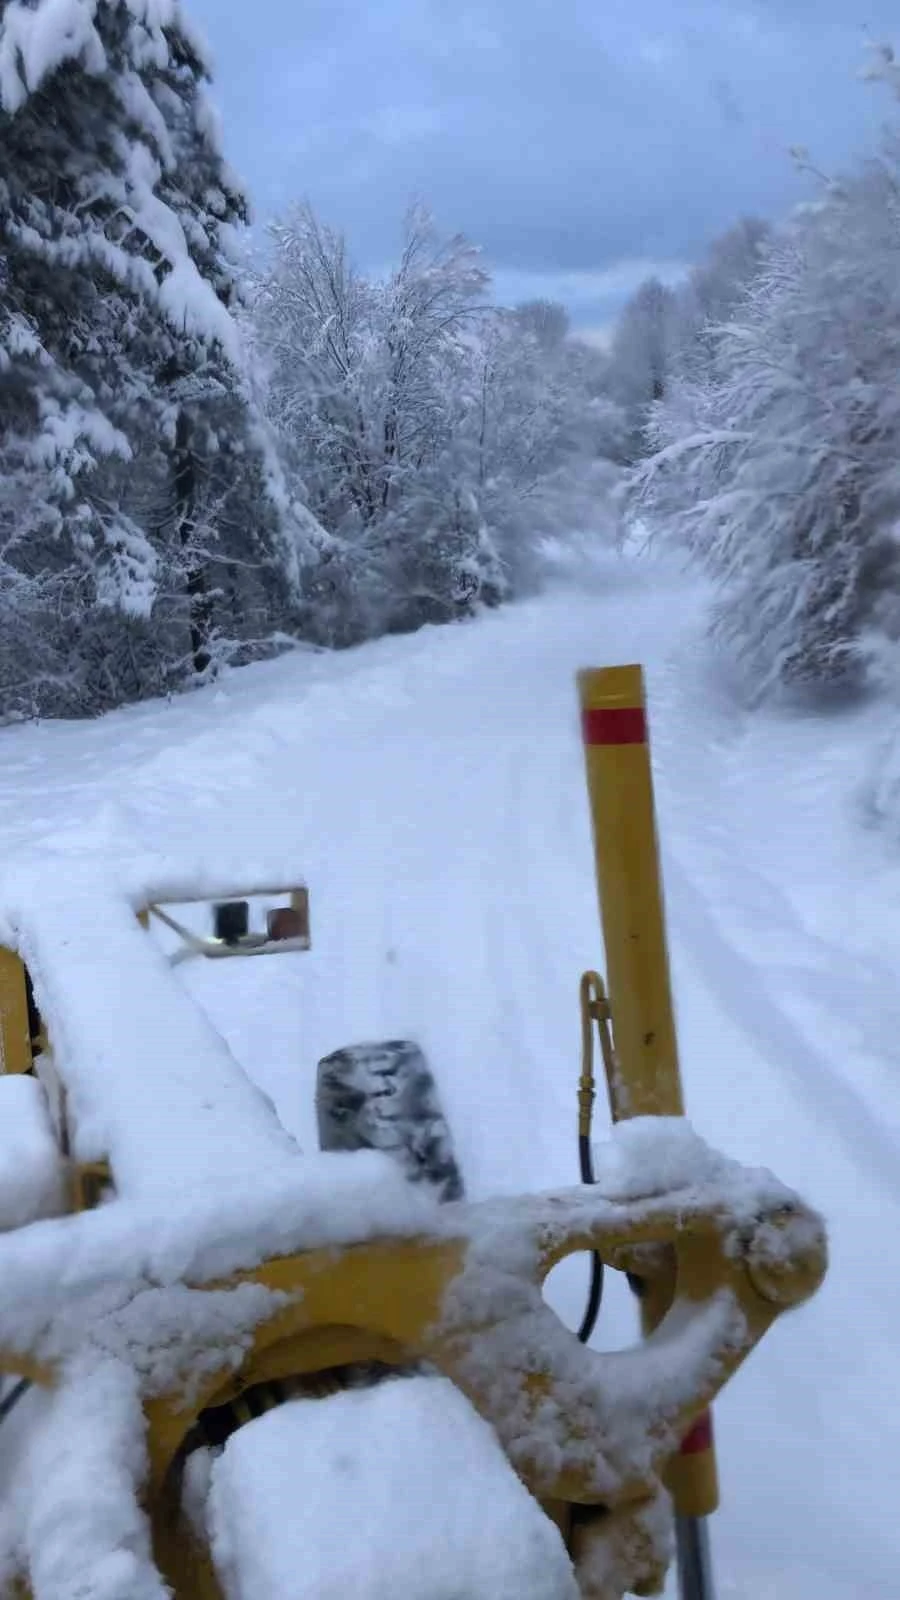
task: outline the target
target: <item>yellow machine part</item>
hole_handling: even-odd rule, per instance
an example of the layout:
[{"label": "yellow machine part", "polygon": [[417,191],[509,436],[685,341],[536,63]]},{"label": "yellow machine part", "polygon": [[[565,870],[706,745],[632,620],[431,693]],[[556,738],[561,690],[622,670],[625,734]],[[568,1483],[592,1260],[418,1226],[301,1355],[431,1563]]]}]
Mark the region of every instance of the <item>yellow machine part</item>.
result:
[{"label": "yellow machine part", "polygon": [[[0,946],[0,1074],[32,1074],[42,1055],[50,1056],[49,1042],[43,1022],[39,1021],[37,1035],[32,1037],[28,1003],[27,970],[20,956],[13,950]],[[92,1209],[111,1182],[111,1173],[107,1161],[84,1163],[67,1161],[67,1209],[74,1212]],[[68,1139],[65,1114],[65,1093],[62,1097],[61,1130],[62,1152],[68,1159]]]},{"label": "yellow machine part", "polygon": [[31,1072],[33,1063],[27,997],[25,965],[16,953],[0,946],[0,1073],[24,1074]]},{"label": "yellow machine part", "polygon": [[[615,1062],[607,1077],[611,1113],[614,1121],[642,1115],[680,1117],[684,1112],[665,922],[643,669],[636,664],[580,672],[578,684],[600,909],[606,955]],[[719,1488],[710,1416],[699,1417],[672,1463],[667,1480],[678,1513],[692,1517],[709,1515],[719,1507]],[[676,1287],[673,1261],[650,1282],[643,1283],[641,1323],[648,1336],[666,1315]],[[583,1026],[590,1026],[591,1014],[585,1011],[593,995],[582,990]]]},{"label": "yellow machine part", "polygon": [[[255,1282],[287,1297],[256,1329],[251,1352],[239,1372],[205,1363],[202,1383],[189,1402],[175,1396],[147,1398],[149,1473],[144,1499],[152,1521],[157,1562],[181,1600],[218,1593],[207,1555],[192,1542],[180,1516],[177,1461],[186,1439],[207,1407],[223,1404],[261,1383],[373,1360],[392,1365],[423,1359],[451,1378],[494,1428],[522,1480],[564,1526],[570,1507],[579,1507],[577,1542],[581,1548],[619,1528],[625,1549],[639,1544],[641,1514],[655,1500],[674,1438],[684,1435],[781,1311],[812,1294],[824,1272],[824,1239],[811,1213],[796,1228],[797,1212],[761,1218],[753,1238],[739,1237],[717,1199],[690,1212],[662,1197],[620,1207],[602,1206],[602,1219],[592,1218],[578,1191],[503,1203],[508,1223],[497,1231],[497,1203],[463,1208],[467,1236],[380,1241],[280,1258],[206,1288],[213,1292]],[[605,1356],[579,1346],[536,1292],[553,1266],[570,1253],[596,1248],[611,1264],[623,1266],[650,1244],[667,1246],[675,1260],[679,1321],[703,1314],[714,1296],[726,1295],[735,1312],[710,1346],[702,1380],[671,1415],[671,1398],[640,1398],[641,1422],[652,1460],[639,1468],[617,1442],[625,1409],[630,1418],[645,1387],[638,1378],[645,1350]],[[553,1414],[572,1438],[591,1439],[591,1448],[556,1466],[541,1465],[541,1453],[522,1445]],[[527,1347],[518,1370],[507,1353],[501,1396],[496,1381],[496,1350],[517,1348],[503,1337],[522,1315],[523,1290],[534,1317],[533,1338],[547,1354],[538,1373]],[[593,1464],[602,1454],[617,1483],[597,1516]],[[23,1355],[0,1352],[0,1370],[22,1372]],[[624,1399],[616,1399],[625,1363],[635,1363]],[[503,1283],[502,1294],[484,1299],[484,1283]],[[606,1600],[607,1592],[582,1586],[586,1600]],[[33,1366],[32,1375],[52,1384],[54,1373]]]},{"label": "yellow machine part", "polygon": [[587,777],[608,981],[619,1074],[613,1088],[613,1120],[642,1115],[682,1116],[683,1106],[663,907],[643,676],[639,665],[580,672],[579,685]]}]

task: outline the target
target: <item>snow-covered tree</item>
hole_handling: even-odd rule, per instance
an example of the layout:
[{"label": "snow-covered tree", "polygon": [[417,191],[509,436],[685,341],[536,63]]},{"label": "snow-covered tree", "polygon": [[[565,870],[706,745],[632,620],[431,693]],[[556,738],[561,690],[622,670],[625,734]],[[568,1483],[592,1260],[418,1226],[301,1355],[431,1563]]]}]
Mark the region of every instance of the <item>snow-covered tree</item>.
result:
[{"label": "snow-covered tree", "polygon": [[716,628],[740,661],[748,688],[759,696],[783,685],[852,686],[863,678],[873,638],[900,636],[900,392],[896,379],[900,357],[900,167],[895,146],[828,192],[817,205],[805,208],[778,237],[739,310],[715,338],[713,370],[698,381],[684,380],[657,409],[653,427],[656,450],[642,474],[643,509],[662,530],[684,539],[711,564],[724,583]]},{"label": "snow-covered tree", "polygon": [[344,237],[322,225],[307,206],[270,229],[274,248],[273,271],[260,285],[256,322],[259,347],[267,369],[270,408],[288,442],[295,441],[308,474],[311,491],[327,525],[340,534],[369,526],[399,499],[409,470],[432,453],[441,428],[440,373],[462,331],[478,317],[487,280],[474,249],[464,239],[440,240],[427,213],[417,206],[408,216],[400,266],[382,283],[361,278],[350,263]]},{"label": "snow-covered tree", "polygon": [[654,408],[670,398],[686,379],[699,383],[714,360],[716,329],[726,321],[762,265],[771,229],[768,223],[753,217],[742,219],[713,242],[704,258],[677,288],[668,288],[655,278],[647,279],[626,304],[616,325],[600,392],[624,412],[625,430],[618,446],[623,460],[639,463],[650,447],[649,428]]},{"label": "snow-covered tree", "polygon": [[460,385],[460,417],[453,431],[463,463],[460,468],[474,489],[515,591],[531,586],[540,573],[540,548],[545,538],[566,538],[569,534],[609,532],[612,484],[618,473],[613,461],[611,414],[621,430],[622,414],[607,400],[592,393],[596,353],[567,336],[568,320],[562,307],[528,304],[486,318],[470,348],[466,386]]},{"label": "snow-covered tree", "polygon": [[755,217],[745,217],[713,241],[703,261],[692,270],[686,282],[676,290],[672,317],[671,378],[691,376],[699,379],[714,358],[716,332],[728,319],[763,266],[772,231],[770,223]]},{"label": "snow-covered tree", "polygon": [[629,456],[634,460],[644,453],[644,432],[652,405],[665,396],[672,367],[676,298],[674,292],[654,277],[641,285],[623,309],[615,329],[610,356],[609,370],[612,396],[625,411],[629,433]]},{"label": "snow-covered tree", "polygon": [[463,615],[479,603],[491,604],[534,581],[536,552],[543,536],[607,524],[612,474],[607,441],[621,424],[621,412],[592,387],[597,363],[595,352],[569,338],[565,308],[541,301],[504,311],[487,303],[488,278],[473,247],[464,239],[441,240],[427,212],[416,207],[408,218],[398,267],[378,280],[355,271],[341,235],[328,229],[305,206],[272,230],[273,261],[259,283],[254,320],[256,346],[265,375],[269,414],[310,506],[339,544],[323,565],[341,620],[331,634],[336,640]]},{"label": "snow-covered tree", "polygon": [[[240,376],[241,350],[232,312],[238,297],[233,241],[246,215],[245,199],[223,160],[205,85],[208,68],[176,0],[35,0],[0,0],[0,451],[19,476],[18,490],[5,495],[13,536],[4,538],[0,590],[5,656],[0,672],[0,709],[89,710],[132,693],[148,693],[179,674],[184,661],[203,671],[213,649],[218,585],[211,553],[192,559],[200,501],[241,500],[240,522],[249,518],[258,545],[248,548],[244,533],[221,554],[273,563],[286,590],[297,581],[298,538],[271,489],[269,462]],[[27,648],[45,665],[24,687],[16,662]]]},{"label": "snow-covered tree", "polygon": [[314,513],[339,542],[340,554],[331,553],[325,567],[344,596],[345,618],[339,639],[461,614],[476,600],[495,600],[503,587],[496,555],[473,500],[454,473],[453,389],[469,340],[483,315],[487,279],[474,248],[462,237],[442,240],[425,208],[416,205],[408,215],[398,267],[381,281],[362,278],[351,265],[343,236],[322,225],[306,205],[272,228],[273,263],[259,285],[255,315],[255,342],[265,371],[269,413]]},{"label": "snow-covered tree", "polygon": [[515,317],[518,325],[532,335],[539,348],[547,355],[558,355],[564,348],[571,332],[571,321],[568,311],[561,303],[544,299],[520,302],[515,308]]}]

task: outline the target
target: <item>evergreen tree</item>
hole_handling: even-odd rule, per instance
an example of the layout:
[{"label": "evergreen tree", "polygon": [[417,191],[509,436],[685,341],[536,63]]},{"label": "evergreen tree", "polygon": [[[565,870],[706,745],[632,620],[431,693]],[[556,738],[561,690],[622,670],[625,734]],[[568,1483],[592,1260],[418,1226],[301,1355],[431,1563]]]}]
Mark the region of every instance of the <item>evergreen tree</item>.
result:
[{"label": "evergreen tree", "polygon": [[[230,557],[274,572],[292,604],[299,596],[299,537],[269,484],[269,464],[240,375],[241,349],[233,313],[238,299],[233,244],[246,215],[245,197],[224,162],[205,88],[208,68],[176,0],[92,0],[1,0],[0,16],[0,448],[21,482],[7,499],[15,536],[4,539],[0,587],[0,710],[92,710],[205,670],[211,662],[222,593],[217,567]],[[17,664],[24,654],[44,662],[25,687]],[[232,521],[211,526],[210,508],[231,499]]]}]

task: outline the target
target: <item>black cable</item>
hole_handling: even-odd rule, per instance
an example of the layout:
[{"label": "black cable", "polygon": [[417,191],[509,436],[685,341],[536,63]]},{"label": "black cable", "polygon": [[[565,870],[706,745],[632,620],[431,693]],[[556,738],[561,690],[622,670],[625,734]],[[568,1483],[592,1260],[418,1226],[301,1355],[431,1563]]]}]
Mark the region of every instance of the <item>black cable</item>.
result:
[{"label": "black cable", "polygon": [[0,1401],[0,1425],[8,1417],[19,1401],[29,1390],[32,1386],[31,1381],[27,1379],[21,1379]]},{"label": "black cable", "polygon": [[[604,1274],[604,1265],[600,1256],[595,1250],[591,1255],[591,1269],[588,1299],[584,1315],[578,1334],[579,1341],[586,1345],[594,1330],[602,1301]],[[584,1184],[593,1185],[595,1181],[590,1140],[589,1136],[579,1135],[579,1158],[581,1179]]]}]

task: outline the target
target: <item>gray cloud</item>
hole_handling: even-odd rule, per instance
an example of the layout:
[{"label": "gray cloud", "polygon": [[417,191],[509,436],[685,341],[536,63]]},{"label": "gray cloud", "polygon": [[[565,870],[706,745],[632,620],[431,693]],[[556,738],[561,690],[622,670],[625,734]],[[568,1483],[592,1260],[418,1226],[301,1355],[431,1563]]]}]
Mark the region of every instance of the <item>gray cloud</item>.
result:
[{"label": "gray cloud", "polygon": [[861,18],[852,0],[734,0],[634,0],[613,8],[586,0],[321,0],[187,1],[213,48],[229,158],[247,180],[261,217],[307,196],[328,221],[345,229],[362,264],[389,259],[406,205],[413,194],[428,199],[444,227],[464,230],[481,244],[501,281],[557,284],[580,321],[603,320],[634,281],[634,263],[661,262],[671,270],[697,257],[708,240],[743,212],[780,213],[809,190],[787,155],[792,144],[806,145],[820,164],[834,168],[873,143],[890,109],[885,92],[853,82],[865,51],[864,23],[873,39],[889,36],[896,8],[886,0],[874,0]]}]

